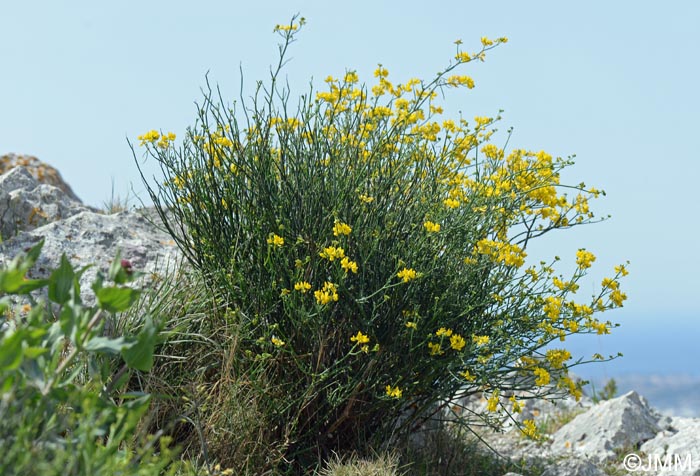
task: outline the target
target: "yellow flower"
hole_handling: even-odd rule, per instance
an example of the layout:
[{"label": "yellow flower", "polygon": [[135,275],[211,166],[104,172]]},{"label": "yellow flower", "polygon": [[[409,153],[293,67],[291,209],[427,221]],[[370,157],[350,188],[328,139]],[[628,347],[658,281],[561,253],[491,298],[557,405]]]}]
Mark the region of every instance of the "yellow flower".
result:
[{"label": "yellow flower", "polygon": [[344,223],[340,222],[336,222],[333,228],[333,232],[334,236],[344,235],[348,235],[351,233],[352,229],[350,226]]},{"label": "yellow flower", "polygon": [[353,84],[358,82],[359,78],[356,72],[355,71],[351,71],[346,73],[344,80],[347,83]]},{"label": "yellow flower", "polygon": [[385,389],[386,389],[386,395],[390,397],[391,398],[400,399],[402,396],[402,391],[398,386],[394,387],[390,386],[392,385],[387,385]]},{"label": "yellow flower", "polygon": [[451,198],[448,198],[443,201],[443,203],[449,208],[456,208],[460,206],[460,202],[456,200]]},{"label": "yellow flower", "polygon": [[141,141],[139,146],[143,146],[147,143],[151,143],[151,144],[157,141],[160,137],[160,136],[159,132],[155,130],[151,130],[145,134],[138,136],[137,139]]},{"label": "yellow flower", "polygon": [[579,249],[576,254],[576,263],[580,269],[586,269],[591,267],[591,263],[597,259],[593,253],[589,252],[584,249]]},{"label": "yellow flower", "polygon": [[407,328],[414,329],[414,330],[417,329],[417,323],[412,321],[409,321],[405,323],[405,325]]},{"label": "yellow flower", "polygon": [[617,290],[619,287],[619,283],[611,278],[604,278],[602,282],[603,289],[604,288],[609,288],[612,290]]},{"label": "yellow flower", "polygon": [[447,329],[443,327],[442,327],[436,331],[435,335],[439,337],[444,336],[448,337],[452,335],[453,331],[451,329]]},{"label": "yellow flower", "polygon": [[487,403],[487,410],[490,412],[494,412],[497,410],[499,402],[499,393],[500,393],[498,389],[497,389],[493,391],[493,392]]},{"label": "yellow flower", "polygon": [[397,273],[397,276],[402,279],[404,283],[408,282],[418,277],[418,274],[414,269],[404,268],[402,270]]},{"label": "yellow flower", "polygon": [[472,337],[472,341],[476,344],[480,346],[480,345],[484,345],[488,344],[490,340],[489,336],[481,336],[473,335]]},{"label": "yellow flower", "polygon": [[534,420],[528,419],[523,421],[523,427],[520,431],[527,437],[536,440],[540,438],[540,435],[535,425]]},{"label": "yellow flower", "polygon": [[280,247],[284,245],[284,238],[281,237],[273,233],[267,238],[267,243],[275,246]]},{"label": "yellow flower", "polygon": [[330,246],[325,248],[319,255],[323,258],[330,260],[328,261],[334,261],[337,257],[337,259],[341,259],[345,256],[343,248],[339,247]]},{"label": "yellow flower", "polygon": [[156,145],[161,148],[165,149],[169,147],[170,143],[174,141],[176,137],[175,133],[170,132],[166,134],[163,134],[160,138],[160,139]]},{"label": "yellow flower", "polygon": [[277,347],[281,347],[285,345],[285,342],[278,338],[273,336],[271,339],[271,342]]},{"label": "yellow flower", "polygon": [[369,343],[370,340],[368,336],[363,334],[361,331],[358,331],[356,335],[350,338],[351,342],[355,342],[358,344],[365,344]]},{"label": "yellow flower", "polygon": [[548,371],[542,368],[536,367],[533,372],[536,376],[535,385],[542,386],[547,385],[550,381],[550,375]]},{"label": "yellow flower", "polygon": [[374,198],[373,197],[362,194],[360,194],[359,197],[360,201],[367,204],[373,202],[374,200]]},{"label": "yellow flower", "polygon": [[314,295],[318,303],[322,305],[328,304],[332,301],[338,301],[339,297],[337,293],[337,290],[334,284],[329,282],[325,282],[323,288],[320,290],[315,291]]},{"label": "yellow flower", "polygon": [[464,377],[466,381],[473,382],[476,378],[476,376],[475,376],[468,371],[470,370],[466,370],[458,375]]},{"label": "yellow flower", "polygon": [[295,283],[294,288],[297,291],[301,291],[299,292],[305,293],[311,289],[311,284],[305,281],[303,281]]},{"label": "yellow flower", "polygon": [[435,233],[440,231],[441,225],[430,221],[426,221],[424,224],[425,229],[429,232],[435,232]]},{"label": "yellow flower", "polygon": [[620,307],[623,305],[623,301],[627,299],[627,295],[626,294],[621,292],[619,289],[615,289],[610,295],[611,300],[615,306]]},{"label": "yellow flower", "polygon": [[[578,386],[568,375],[560,378],[560,383],[564,385],[568,388],[570,394],[575,397],[576,401],[580,400],[583,394],[581,389],[579,384]],[[594,358],[598,355],[601,361],[604,358],[598,354],[594,354]]]},{"label": "yellow flower", "polygon": [[518,402],[514,394],[509,399],[513,405],[512,410],[513,413],[520,413],[522,410],[522,403]]},{"label": "yellow flower", "polygon": [[553,321],[557,320],[560,315],[562,303],[561,298],[557,297],[550,296],[546,298],[546,303],[543,308],[546,315]]},{"label": "yellow flower", "polygon": [[438,343],[429,343],[427,344],[430,350],[430,355],[433,356],[437,355],[441,355],[444,353],[441,349],[441,345]]},{"label": "yellow flower", "polygon": [[216,136],[213,138],[213,142],[218,145],[224,147],[233,147],[233,143],[228,137],[222,136]]},{"label": "yellow flower", "polygon": [[467,62],[471,61],[471,55],[465,52],[459,52],[455,57],[456,60],[462,62]]},{"label": "yellow flower", "polygon": [[606,334],[610,334],[609,328],[606,324],[599,321],[594,321],[590,323],[589,327],[596,330],[597,334],[600,335]]},{"label": "yellow flower", "polygon": [[461,86],[465,86],[469,89],[473,89],[475,87],[475,83],[471,77],[462,75],[454,75],[447,78],[446,82],[448,86],[456,87]]},{"label": "yellow flower", "polygon": [[625,265],[619,265],[614,267],[615,272],[621,275],[622,276],[626,276],[630,273],[627,270]]},{"label": "yellow flower", "polygon": [[303,25],[303,21],[302,23],[301,20],[299,24],[281,25],[277,24],[273,30],[273,32],[291,32],[296,31],[299,27],[299,25]]},{"label": "yellow flower", "polygon": [[341,266],[346,272],[351,271],[354,273],[357,273],[358,267],[355,261],[350,261],[348,257],[344,257],[341,261]]},{"label": "yellow flower", "polygon": [[466,344],[465,339],[461,336],[457,334],[455,334],[450,337],[450,342],[451,348],[457,351],[461,351],[465,346]]},{"label": "yellow flower", "polygon": [[569,351],[564,349],[551,349],[546,352],[546,359],[551,363],[552,367],[558,369],[563,367],[563,363],[568,360],[571,359],[571,355]]}]

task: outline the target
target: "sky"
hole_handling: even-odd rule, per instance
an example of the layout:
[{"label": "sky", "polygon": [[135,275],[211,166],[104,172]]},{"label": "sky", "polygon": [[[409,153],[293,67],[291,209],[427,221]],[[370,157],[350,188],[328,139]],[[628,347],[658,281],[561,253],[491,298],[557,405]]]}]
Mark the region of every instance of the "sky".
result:
[{"label": "sky", "polygon": [[[592,204],[597,216],[612,216],[607,221],[545,237],[528,250],[533,257],[559,255],[570,260],[577,249],[584,246],[599,257],[582,291],[592,292],[616,264],[630,260],[630,274],[622,284],[629,298],[624,308],[607,314],[609,319],[622,325],[609,336],[588,336],[574,343],[587,353],[625,353],[625,358],[604,366],[604,372],[699,372],[689,362],[700,360],[696,337],[700,334],[698,224],[696,212],[700,166],[696,132],[700,107],[700,1],[665,1],[443,1],[429,7],[425,0],[336,2],[288,0],[270,2],[123,0],[119,2],[0,0],[0,153],[32,154],[57,168],[76,193],[88,204],[100,207],[112,194],[147,197],[127,141],[153,128],[182,135],[194,122],[206,74],[231,99],[238,97],[242,69],[244,96],[252,94],[255,81],[268,79],[280,38],[271,30],[300,12],[308,21],[292,48],[284,71],[293,93],[306,93],[310,80],[320,89],[327,74],[338,76],[351,69],[370,84],[378,62],[388,69],[394,83],[414,77],[431,78],[453,58],[457,38],[465,51],[478,51],[481,37],[508,36],[509,42],[490,52],[485,62],[469,63],[459,72],[473,77],[477,88],[448,96],[446,117],[493,115],[504,109],[499,146],[508,127],[514,128],[509,146],[550,152],[554,157],[576,155],[576,164],[563,174],[564,181],[595,186],[608,194]],[[149,177],[157,173],[157,165],[137,155]]]}]

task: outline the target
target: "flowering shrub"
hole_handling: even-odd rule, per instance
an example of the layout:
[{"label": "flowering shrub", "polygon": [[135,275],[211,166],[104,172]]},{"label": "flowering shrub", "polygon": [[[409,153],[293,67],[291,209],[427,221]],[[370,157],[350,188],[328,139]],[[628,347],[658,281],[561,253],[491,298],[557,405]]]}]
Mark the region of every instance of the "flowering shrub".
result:
[{"label": "flowering shrub", "polygon": [[[375,85],[365,86],[353,70],[338,78],[328,76],[324,90],[301,95],[296,110],[289,109],[290,93],[277,82],[285,54],[303,22],[275,28],[282,38],[280,64],[267,87],[259,85],[251,103],[228,105],[210,87],[199,110],[199,119],[176,148],[173,134],[152,131],[138,138],[150,156],[159,162],[167,180],[147,189],[178,246],[228,304],[238,333],[236,364],[243,374],[257,367],[270,423],[268,437],[287,443],[286,459],[308,468],[333,451],[361,450],[366,443],[407,434],[455,395],[484,394],[488,400],[485,417],[491,424],[522,407],[513,391],[531,388],[546,397],[558,386],[579,397],[582,391],[566,372],[574,363],[568,350],[546,347],[575,333],[608,333],[612,323],[598,319],[595,314],[621,306],[626,298],[617,281],[628,272],[621,264],[596,295],[580,301],[575,292],[596,257],[583,248],[576,255],[576,270],[569,276],[558,275],[552,262],[527,263],[527,244],[552,230],[565,229],[596,221],[588,202],[603,192],[588,186],[560,184],[560,171],[573,162],[554,158],[542,151],[506,150],[491,142],[499,116],[438,120],[444,112],[437,93],[450,89],[475,87],[471,77],[453,73],[508,40],[483,38],[476,54],[458,48],[450,64],[431,81],[411,79],[401,85],[390,82],[388,69],[378,65]],[[535,438],[533,422],[525,422],[524,431]]]}]

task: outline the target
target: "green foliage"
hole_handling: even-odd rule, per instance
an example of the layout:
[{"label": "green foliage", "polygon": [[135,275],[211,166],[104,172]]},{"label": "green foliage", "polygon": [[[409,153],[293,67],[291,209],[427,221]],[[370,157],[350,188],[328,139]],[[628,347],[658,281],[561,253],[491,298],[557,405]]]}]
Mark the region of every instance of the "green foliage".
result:
[{"label": "green foliage", "polygon": [[[224,311],[228,336],[226,370],[236,384],[215,386],[217,391],[255,395],[253,408],[262,423],[258,437],[277,451],[262,467],[281,471],[278,461],[291,461],[285,471],[303,474],[335,452],[361,452],[368,446],[382,447],[407,436],[424,421],[440,411],[450,397],[484,392],[489,398],[488,411],[480,416],[494,427],[519,406],[517,400],[500,399],[501,394],[538,388],[541,397],[562,386],[578,397],[582,390],[568,377],[571,355],[564,349],[543,349],[551,342],[576,333],[608,333],[612,323],[599,321],[593,314],[621,306],[626,298],[617,280],[628,272],[619,265],[597,294],[582,302],[573,298],[595,255],[582,248],[576,254],[576,269],[568,279],[554,273],[555,259],[525,268],[527,244],[547,233],[595,221],[587,201],[601,194],[597,189],[560,183],[560,171],[573,163],[546,154],[516,149],[509,154],[490,142],[498,118],[435,122],[442,109],[435,100],[445,88],[473,88],[471,77],[449,74],[467,62],[482,58],[497,42],[483,38],[481,51],[469,55],[458,48],[455,60],[431,81],[412,79],[403,85],[393,85],[381,65],[374,74],[380,81],[369,90],[351,70],[342,78],[327,78],[328,91],[301,95],[296,111],[289,108],[290,92],[279,84],[280,67],[301,23],[276,28],[282,39],[279,64],[268,87],[259,82],[251,103],[227,105],[219,92],[208,88],[196,122],[178,148],[173,134],[153,130],[138,138],[165,173],[165,182],[147,186],[159,216],[188,260],[206,278],[206,285]],[[192,393],[212,395],[212,387]]]},{"label": "green foliage", "polygon": [[117,195],[115,195],[114,184],[114,180],[112,177],[111,186],[111,191],[110,198],[102,203],[102,208],[101,212],[105,214],[114,214],[122,212],[129,210],[129,203],[131,199],[128,191],[124,199]]},{"label": "green foliage", "polygon": [[592,396],[593,403],[597,403],[614,398],[618,395],[618,391],[617,382],[611,378],[606,383],[602,390],[600,392],[596,392],[595,385],[591,382]]},{"label": "green foliage", "polygon": [[[103,333],[105,314],[130,307],[135,290],[124,286],[106,286],[100,272],[92,288],[98,296],[98,304],[92,308],[81,303],[79,278],[86,268],[75,271],[64,255],[48,279],[36,280],[24,278],[35,263],[43,245],[42,241],[0,271],[0,311],[6,318],[0,336],[0,380],[2,384],[0,406],[0,438],[3,450],[0,459],[0,474],[45,475],[93,475],[98,474],[151,475],[163,474],[174,457],[166,439],[139,433],[137,429],[150,404],[150,395],[123,393],[123,380],[114,380],[113,365],[121,365],[120,374],[127,375],[130,369],[148,370],[152,362],[157,329],[150,320],[135,336],[111,337]],[[8,295],[22,295],[27,303],[20,307],[12,305]],[[33,291],[46,287],[48,300],[36,301]],[[130,281],[117,273],[122,284]],[[126,362],[119,363],[120,353]]]}]

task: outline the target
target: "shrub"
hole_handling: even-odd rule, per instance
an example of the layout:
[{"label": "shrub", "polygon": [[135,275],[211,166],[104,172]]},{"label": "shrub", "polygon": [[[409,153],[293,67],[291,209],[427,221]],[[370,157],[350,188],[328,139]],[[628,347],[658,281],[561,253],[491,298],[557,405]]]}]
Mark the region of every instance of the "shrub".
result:
[{"label": "shrub", "polygon": [[[157,327],[148,318],[137,333],[120,337],[107,337],[103,332],[105,317],[129,309],[139,292],[121,285],[137,276],[116,257],[107,277],[100,273],[92,287],[97,299],[96,307],[87,307],[81,302],[79,279],[86,268],[75,272],[64,255],[59,267],[52,271],[48,279],[29,279],[25,276],[38,258],[43,241],[0,270],[0,312],[6,319],[0,332],[0,377],[2,397],[0,401],[0,440],[2,444],[0,474],[45,475],[92,475],[96,474],[149,475],[163,474],[172,461],[173,453],[168,447],[168,440],[155,435],[141,434],[138,430],[142,418],[149,409],[150,395],[122,392],[131,369],[148,370],[152,363]],[[14,307],[6,294],[24,296],[26,304]],[[31,292],[46,288],[48,300],[37,301]],[[107,278],[115,285],[107,285]]]},{"label": "shrub", "polygon": [[597,392],[594,384],[591,382],[592,400],[595,403],[599,403],[602,401],[609,400],[614,398],[618,395],[618,391],[617,382],[611,378],[606,383],[601,391]]},{"label": "shrub", "polygon": [[[588,202],[603,192],[588,186],[560,184],[560,172],[573,161],[552,158],[548,153],[514,149],[509,152],[491,142],[499,116],[437,121],[443,112],[438,93],[475,86],[470,77],[453,73],[468,63],[484,59],[486,52],[507,40],[482,38],[480,52],[464,53],[458,41],[454,60],[430,82],[416,79],[394,85],[382,64],[375,70],[376,85],[364,86],[354,71],[325,80],[328,90],[301,95],[294,110],[289,89],[279,85],[286,52],[304,21],[275,28],[282,38],[280,61],[267,86],[259,82],[251,101],[228,104],[219,90],[207,87],[195,124],[176,147],[174,134],[152,130],[138,139],[160,166],[166,181],[147,186],[155,206],[180,249],[227,305],[237,344],[230,375],[245,375],[261,394],[257,401],[267,423],[266,439],[283,443],[285,456],[299,473],[316,466],[333,452],[362,451],[369,443],[379,447],[410,433],[456,395],[485,394],[489,408],[481,417],[494,426],[520,406],[516,391],[535,388],[545,397],[562,388],[579,397],[582,389],[568,377],[572,356],[565,350],[544,347],[573,333],[608,333],[612,323],[600,321],[594,314],[621,306],[626,298],[617,280],[628,272],[622,264],[591,299],[576,302],[574,295],[596,256],[583,248],[576,253],[576,269],[566,278],[553,269],[557,259],[527,266],[527,244],[553,230],[566,229],[596,221]],[[534,422],[526,422],[524,431],[534,437]]]}]

